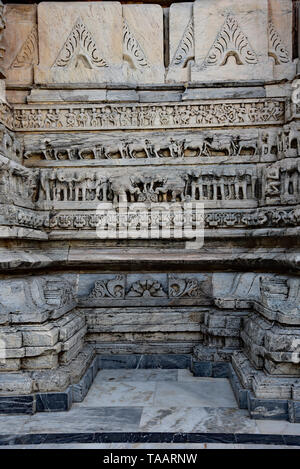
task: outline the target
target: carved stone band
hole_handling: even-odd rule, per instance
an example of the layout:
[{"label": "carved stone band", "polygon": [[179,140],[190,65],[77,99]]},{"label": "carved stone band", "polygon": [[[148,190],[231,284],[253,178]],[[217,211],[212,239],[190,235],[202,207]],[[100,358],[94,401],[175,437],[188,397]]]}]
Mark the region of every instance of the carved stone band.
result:
[{"label": "carved stone band", "polygon": [[103,105],[69,106],[38,107],[26,106],[15,106],[13,112],[13,130],[26,131],[41,130],[45,131],[64,130],[78,130],[82,129],[89,130],[105,129],[109,130],[124,129],[198,128],[215,127],[223,127],[280,124],[284,122],[285,112],[285,99],[247,99],[249,100],[213,101],[204,101],[196,103],[175,104],[127,105],[115,105],[107,104]]}]

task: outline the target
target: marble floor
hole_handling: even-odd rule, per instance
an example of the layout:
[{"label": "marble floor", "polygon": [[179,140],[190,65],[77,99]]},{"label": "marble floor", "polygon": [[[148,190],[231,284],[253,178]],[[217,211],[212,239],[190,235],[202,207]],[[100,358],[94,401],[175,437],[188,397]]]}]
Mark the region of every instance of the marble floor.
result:
[{"label": "marble floor", "polygon": [[[139,369],[135,370],[103,370],[98,373],[84,401],[73,405],[69,412],[37,413],[33,416],[11,415],[0,415],[0,439],[5,440],[4,434],[8,437],[7,444],[14,444],[12,439],[10,442],[8,435],[49,434],[64,434],[127,433],[182,433],[274,435],[300,435],[300,424],[293,424],[284,421],[250,420],[247,411],[239,409],[228,380],[224,378],[197,378],[188,370]],[[150,443],[95,443],[85,444],[81,441],[67,441],[58,437],[57,442],[66,447],[86,447],[109,448],[141,448]],[[190,443],[189,447],[207,448],[213,445],[218,446],[218,442],[211,443]],[[155,447],[161,444],[165,448],[181,448],[184,444],[155,443]],[[41,440],[39,447],[56,446]],[[246,443],[226,447],[245,447],[254,446]],[[18,447],[31,447],[25,444]],[[225,445],[220,441],[221,447]]]}]

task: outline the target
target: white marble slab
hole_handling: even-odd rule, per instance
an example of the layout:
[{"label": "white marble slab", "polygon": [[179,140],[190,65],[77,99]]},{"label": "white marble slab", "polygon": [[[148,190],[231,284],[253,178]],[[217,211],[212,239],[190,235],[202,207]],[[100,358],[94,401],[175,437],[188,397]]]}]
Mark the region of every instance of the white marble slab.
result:
[{"label": "white marble slab", "polygon": [[214,380],[207,380],[203,378],[201,379],[203,380],[194,382],[190,381],[173,383],[174,382],[158,382],[157,384],[154,402],[154,406],[162,408],[167,407],[227,407],[236,408],[238,407],[232,390],[229,381],[226,379],[219,378]]},{"label": "white marble slab", "polygon": [[137,407],[123,408],[125,407],[112,408],[108,407],[86,408],[79,408],[74,405],[70,411],[66,412],[38,413],[31,417],[29,421],[24,425],[22,433],[69,433],[80,432],[84,433],[97,432],[134,432],[138,431],[142,409]]},{"label": "white marble slab", "polygon": [[260,433],[265,434],[277,434],[296,435],[300,435],[300,423],[292,423],[285,421],[263,420],[256,420],[256,423]]},{"label": "white marble slab", "polygon": [[83,402],[74,405],[78,407],[121,407],[119,406],[127,407],[150,406],[154,405],[154,396],[156,388],[156,382],[112,382],[95,380],[95,381]]},{"label": "white marble slab", "polygon": [[255,421],[250,419],[247,411],[243,411],[239,409],[227,408],[210,408],[206,407],[190,408],[184,407],[178,408],[174,407],[172,408],[144,408],[141,419],[140,427],[140,431],[147,432],[192,432],[233,433],[258,433],[258,429]]},{"label": "white marble slab", "polygon": [[27,415],[0,415],[0,434],[18,434],[23,433],[23,429],[26,422],[30,420],[31,416]]}]

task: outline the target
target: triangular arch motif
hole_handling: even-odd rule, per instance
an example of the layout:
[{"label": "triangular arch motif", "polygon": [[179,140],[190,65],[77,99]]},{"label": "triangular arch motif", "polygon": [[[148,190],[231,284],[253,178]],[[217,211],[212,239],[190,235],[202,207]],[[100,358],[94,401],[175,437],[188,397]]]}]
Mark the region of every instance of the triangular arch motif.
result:
[{"label": "triangular arch motif", "polygon": [[290,62],[290,58],[289,53],[282,40],[278,32],[275,28],[271,20],[269,23],[269,56],[273,57],[274,60],[276,65],[278,65]]},{"label": "triangular arch motif", "polygon": [[250,65],[258,63],[257,55],[252,48],[247,37],[241,29],[234,15],[228,14],[225,21],[212,46],[206,58],[203,63],[203,67],[210,66],[221,66],[226,64],[229,57],[233,55],[238,65]]},{"label": "triangular arch motif", "polygon": [[33,27],[27,38],[23,44],[17,55],[11,64],[10,68],[19,68],[29,66],[38,63],[38,46],[37,27],[33,25]]},{"label": "triangular arch motif", "polygon": [[181,68],[186,68],[189,61],[194,60],[194,34],[193,19],[191,19],[187,25],[184,31],[183,35],[176,51],[172,59],[171,66]]},{"label": "triangular arch motif", "polygon": [[81,62],[85,68],[94,69],[92,68],[108,67],[106,61],[100,57],[100,54],[91,34],[80,17],[78,18],[68,38],[62,48],[53,66],[62,67],[69,67],[70,65],[75,63],[75,68]]},{"label": "triangular arch motif", "polygon": [[124,18],[123,23],[123,57],[129,64],[133,68],[142,70],[146,68],[149,68],[149,64],[145,53],[141,46],[131,31],[128,24]]}]

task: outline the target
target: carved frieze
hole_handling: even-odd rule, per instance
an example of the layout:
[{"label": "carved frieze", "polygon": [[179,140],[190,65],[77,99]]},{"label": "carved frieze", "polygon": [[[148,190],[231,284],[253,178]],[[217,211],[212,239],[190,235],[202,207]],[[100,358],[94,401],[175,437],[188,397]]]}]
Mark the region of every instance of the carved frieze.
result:
[{"label": "carved frieze", "polygon": [[202,161],[213,158],[218,162],[218,157],[222,157],[222,162],[231,161],[233,157],[237,162],[258,161],[275,161],[278,154],[282,155],[281,140],[281,130],[267,128],[263,130],[252,129],[245,132],[236,130],[230,131],[207,131],[195,134],[191,132],[177,132],[161,135],[157,134],[144,136],[137,133],[126,136],[119,134],[108,136],[96,136],[92,138],[85,133],[80,140],[85,143],[77,144],[78,138],[74,138],[71,145],[68,140],[64,143],[61,135],[51,136],[51,140],[46,138],[41,142],[41,138],[33,144],[31,136],[24,154],[25,162],[36,164],[37,161],[53,161],[53,166],[60,161],[69,161],[79,165],[81,161],[98,160],[105,161],[113,166],[115,159],[122,160],[123,164],[139,164],[151,159],[151,164],[158,163],[162,158],[167,162],[177,159],[177,164],[183,163],[186,158],[198,158]]},{"label": "carved frieze", "polygon": [[199,104],[163,104],[124,106],[110,105],[94,106],[50,107],[46,108],[42,107],[35,108],[31,106],[14,106],[14,130],[30,131],[37,130],[41,131],[99,129],[145,129],[199,127],[218,127],[254,125],[267,125],[283,123],[284,118],[285,104],[284,100],[280,99],[264,100],[236,100],[229,102],[203,102]]},{"label": "carved frieze", "polygon": [[[217,211],[209,210],[205,210],[204,217],[205,228],[210,229],[254,228],[275,227],[297,227],[300,223],[300,208],[289,209],[283,208],[275,208],[271,210],[265,209],[249,210],[245,211],[241,210],[221,210]],[[87,211],[84,214],[73,210],[70,212],[61,211],[50,215],[49,225],[51,230],[95,230],[101,221],[103,224],[103,217],[95,212]],[[172,218],[169,220],[172,222]]]},{"label": "carved frieze", "polygon": [[212,169],[206,166],[193,170],[179,170],[171,176],[166,169],[160,171],[160,176],[153,171],[142,172],[130,171],[126,173],[109,173],[100,169],[89,171],[80,169],[76,170],[69,170],[59,169],[51,170],[45,169],[40,171],[40,180],[38,196],[38,202],[55,202],[59,205],[74,202],[82,206],[87,203],[95,207],[101,202],[117,204],[119,202],[127,202],[131,203],[140,202],[169,202],[204,201],[213,205],[221,201],[225,206],[227,201],[232,204],[249,203],[256,205],[257,195],[257,178],[256,169],[246,166],[242,166],[237,169],[229,166],[223,168],[219,167]]}]

